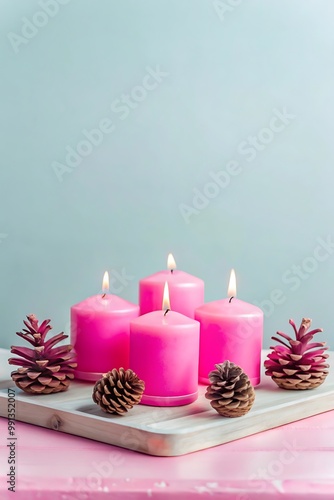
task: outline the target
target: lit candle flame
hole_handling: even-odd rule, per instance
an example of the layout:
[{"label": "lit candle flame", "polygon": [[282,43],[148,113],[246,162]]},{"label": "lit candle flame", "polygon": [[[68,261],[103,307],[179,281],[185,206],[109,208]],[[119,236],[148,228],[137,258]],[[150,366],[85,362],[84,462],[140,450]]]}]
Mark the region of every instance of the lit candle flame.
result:
[{"label": "lit candle flame", "polygon": [[104,274],[102,283],[102,287],[103,297],[108,293],[109,293],[109,273],[106,271]]},{"label": "lit candle flame", "polygon": [[175,260],[172,254],[170,253],[168,254],[167,263],[167,268],[171,271],[172,271],[177,268]]},{"label": "lit candle flame", "polygon": [[237,290],[236,289],[236,278],[235,271],[236,270],[232,269],[230,275],[230,277],[228,289],[228,298],[236,297]]},{"label": "lit candle flame", "polygon": [[165,282],[163,294],[162,309],[166,311],[170,309],[170,308],[169,289],[168,284],[169,283]]}]

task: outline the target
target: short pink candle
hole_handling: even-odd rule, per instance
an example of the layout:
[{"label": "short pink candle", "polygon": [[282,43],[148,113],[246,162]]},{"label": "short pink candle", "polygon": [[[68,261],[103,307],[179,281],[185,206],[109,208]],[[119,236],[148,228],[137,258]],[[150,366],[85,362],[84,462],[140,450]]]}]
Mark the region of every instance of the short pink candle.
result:
[{"label": "short pink candle", "polygon": [[145,383],[145,390],[140,404],[156,406],[178,406],[191,403],[197,399],[198,395],[199,328],[198,322],[177,312],[169,310],[165,311],[161,310],[150,312],[130,322],[130,367]]},{"label": "short pink candle", "polygon": [[117,296],[105,293],[87,298],[81,302],[71,307],[71,343],[73,344],[77,359],[77,367],[75,373],[76,378],[92,381],[96,381],[105,373],[114,368],[129,368],[129,349],[130,321],[139,316],[139,307]]},{"label": "short pink candle", "polygon": [[165,282],[168,281],[171,309],[194,319],[194,312],[196,308],[204,303],[204,284],[203,280],[182,271],[175,269],[176,265],[173,256],[169,253],[168,260],[168,270],[160,271],[139,281],[139,295],[140,315],[145,314],[152,311],[161,310],[161,299],[163,292]]},{"label": "short pink candle", "polygon": [[210,302],[196,309],[195,317],[200,323],[200,348],[199,371],[199,382],[209,384],[208,373],[215,368],[215,364],[228,360],[240,366],[249,377],[253,386],[258,385],[260,381],[262,340],[263,336],[263,312],[258,307],[235,298],[235,291],[230,292],[234,285],[232,271],[229,290],[230,298]]}]

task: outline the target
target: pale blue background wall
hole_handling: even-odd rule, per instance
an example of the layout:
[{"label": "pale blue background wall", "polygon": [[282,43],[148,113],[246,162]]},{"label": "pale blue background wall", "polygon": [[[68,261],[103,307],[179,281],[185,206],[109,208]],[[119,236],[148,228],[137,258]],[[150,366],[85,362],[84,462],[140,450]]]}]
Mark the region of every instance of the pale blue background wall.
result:
[{"label": "pale blue background wall", "polygon": [[[48,0],[0,0],[1,58],[0,96],[1,158],[0,268],[1,314],[0,346],[12,345],[25,313],[35,312],[40,318],[52,317],[55,330],[68,329],[70,305],[99,291],[103,271],[108,268],[116,279],[114,286],[122,297],[136,302],[138,279],[165,267],[166,253],[173,251],[179,268],[205,279],[207,301],[225,297],[230,267],[236,267],[239,298],[252,302],[276,299],[277,305],[266,303],[265,346],[276,329],[286,329],[289,317],[311,316],[316,327],[324,327],[328,341],[333,338],[334,260],[333,247],[318,248],[319,239],[334,241],[333,216],[334,2],[322,0],[272,0],[215,2],[208,0]],[[103,139],[99,145],[89,147],[87,157],[76,158],[77,168],[66,166],[66,147],[77,148],[85,137],[83,131],[96,128],[101,122],[109,130],[95,140]],[[229,185],[213,185],[212,175],[233,167]],[[148,74],[158,67],[164,73],[154,81]],[[68,171],[56,175],[55,162],[63,163]],[[197,193],[207,193],[199,205],[192,206]],[[128,104],[120,104],[123,94],[132,95]],[[116,278],[124,272],[129,277],[122,280]],[[274,117],[285,112],[283,121]],[[144,83],[150,90],[137,89]],[[249,144],[257,137],[256,147]]]}]

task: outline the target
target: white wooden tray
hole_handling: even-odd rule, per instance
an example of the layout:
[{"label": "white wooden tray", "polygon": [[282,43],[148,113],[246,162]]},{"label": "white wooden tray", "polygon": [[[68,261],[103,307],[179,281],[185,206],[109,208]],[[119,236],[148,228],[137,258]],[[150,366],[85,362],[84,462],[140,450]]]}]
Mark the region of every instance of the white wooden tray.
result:
[{"label": "white wooden tray", "polygon": [[[73,382],[67,392],[51,395],[32,396],[24,393],[9,380],[0,379],[0,415],[7,417],[7,387],[15,387],[16,397],[16,420],[107,443],[147,454],[159,456],[177,456],[215,446],[326,411],[334,409],[334,369],[329,374],[324,384],[316,389],[307,391],[287,391],[280,389],[267,377],[263,375],[261,384],[256,388],[256,400],[250,412],[243,417],[235,418],[220,417],[211,407],[209,402],[204,396],[206,386],[200,386],[200,394],[197,401],[187,406],[168,408],[159,408],[140,405],[135,407],[124,416],[116,416],[105,414],[91,399],[93,383]],[[334,359],[333,351],[328,360]]]}]

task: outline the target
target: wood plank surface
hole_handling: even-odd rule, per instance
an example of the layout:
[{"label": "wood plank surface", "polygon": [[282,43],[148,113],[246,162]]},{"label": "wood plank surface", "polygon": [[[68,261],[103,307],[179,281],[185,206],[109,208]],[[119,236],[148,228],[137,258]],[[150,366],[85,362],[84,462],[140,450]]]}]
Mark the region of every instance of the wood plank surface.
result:
[{"label": "wood plank surface", "polygon": [[[330,410],[334,409],[334,373],[330,372],[324,384],[316,389],[304,391],[287,391],[279,389],[268,377],[262,376],[262,382],[256,389],[256,400],[250,412],[243,417],[235,418],[220,417],[211,407],[209,402],[204,396],[206,386],[199,386],[199,399],[192,404],[180,407],[152,407],[141,405],[135,407],[124,416],[107,415],[91,399],[93,384],[76,381],[72,383],[68,391],[57,394],[34,396],[26,394],[14,386],[16,395],[16,419],[25,422],[67,433],[115,445],[147,454],[159,456],[173,456],[182,455],[218,445]],[[0,415],[7,417],[7,387],[14,387],[9,378],[1,373],[0,386]],[[334,357],[334,353],[330,353],[329,363]]]}]

